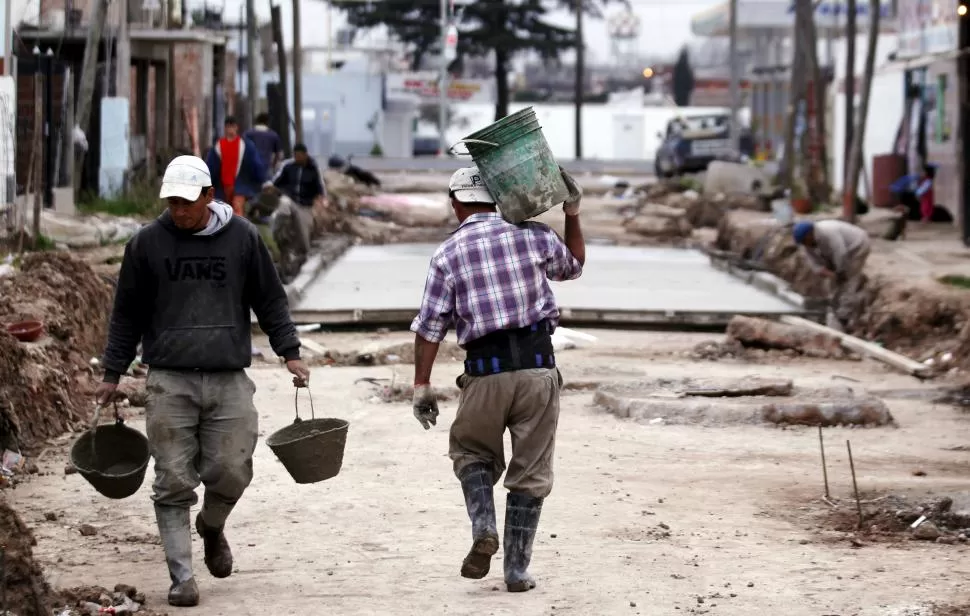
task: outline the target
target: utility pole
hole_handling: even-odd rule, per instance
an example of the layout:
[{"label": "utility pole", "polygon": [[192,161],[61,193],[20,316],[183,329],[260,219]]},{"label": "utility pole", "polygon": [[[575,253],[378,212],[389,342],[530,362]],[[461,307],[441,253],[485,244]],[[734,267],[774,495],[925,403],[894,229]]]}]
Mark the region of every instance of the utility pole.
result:
[{"label": "utility pole", "polygon": [[301,28],[300,6],[301,0],[292,0],[293,16],[293,47],[292,51],[293,81],[293,113],[295,129],[295,138],[297,143],[304,143],[303,121],[302,114],[302,58],[300,26]]},{"label": "utility pole", "polygon": [[[94,94],[98,55],[105,18],[110,0],[97,0],[94,5],[89,24],[84,51],[77,104],[76,124],[86,136],[90,126],[90,117]],[[79,190],[81,181],[83,176],[82,167],[84,160],[84,153],[79,153],[75,158],[74,188],[75,194]]]},{"label": "utility pole", "polygon": [[846,47],[845,100],[845,139],[843,147],[843,169],[842,186],[846,187],[848,180],[849,160],[855,125],[855,78],[857,23],[857,5],[856,0],[847,0]]},{"label": "utility pole", "polygon": [[273,36],[276,45],[279,76],[279,89],[282,100],[283,120],[282,124],[283,128],[280,134],[283,149],[286,156],[290,156],[292,152],[290,136],[290,121],[287,59],[282,30],[282,20],[281,9],[279,5],[271,5],[271,21]]},{"label": "utility pole", "polygon": [[731,107],[730,124],[730,140],[733,150],[740,153],[740,142],[739,109],[741,104],[739,91],[740,69],[738,54],[738,0],[730,0],[729,33],[730,90]]},{"label": "utility pole", "polygon": [[9,0],[5,2],[3,25],[2,31],[0,31],[0,54],[3,60],[3,66],[0,75],[14,75],[13,67],[12,46],[13,31],[12,14],[12,2]]},{"label": "utility pole", "polygon": [[256,60],[257,52],[257,20],[255,10],[255,0],[246,0],[247,77],[248,119],[247,127],[252,127],[259,108],[260,92],[260,86]]},{"label": "utility pole", "polygon": [[582,144],[582,110],[585,87],[585,57],[583,23],[583,0],[576,0],[576,23],[575,27],[576,37],[576,64],[575,87],[575,158],[580,161],[583,157]]},{"label": "utility pole", "polygon": [[32,234],[33,244],[36,249],[40,244],[40,226],[42,206],[42,180],[44,169],[43,161],[39,157],[43,147],[43,138],[44,124],[43,120],[41,53],[39,47],[34,48],[35,69],[33,82],[34,94],[34,120],[30,163],[31,171],[28,180],[31,184],[27,191],[32,191],[33,199]]},{"label": "utility pole", "polygon": [[50,209],[54,207],[53,191],[55,179],[55,163],[54,159],[55,149],[53,129],[53,75],[54,53],[49,47],[46,53],[38,57],[39,63],[38,68],[43,74],[43,204],[45,208]]},{"label": "utility pole", "polygon": [[440,0],[440,28],[441,62],[438,87],[439,93],[439,156],[445,156],[448,148],[446,132],[447,126],[447,75],[448,61],[447,57],[448,35],[448,0]]},{"label": "utility pole", "polygon": [[131,47],[130,48],[129,16],[128,12],[129,0],[121,0],[119,4],[119,26],[116,53],[117,57],[116,68],[115,97],[130,99]]}]

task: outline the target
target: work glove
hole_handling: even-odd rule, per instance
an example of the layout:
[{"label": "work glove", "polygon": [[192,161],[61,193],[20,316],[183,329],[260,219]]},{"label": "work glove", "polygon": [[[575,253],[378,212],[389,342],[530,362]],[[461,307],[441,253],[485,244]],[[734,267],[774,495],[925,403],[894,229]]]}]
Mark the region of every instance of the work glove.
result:
[{"label": "work glove", "polygon": [[580,208],[580,204],[582,196],[582,190],[574,178],[570,175],[559,165],[560,171],[569,194],[563,205],[563,209],[566,214],[573,216],[578,215]]},{"label": "work glove", "polygon": [[416,386],[414,389],[413,400],[413,413],[415,417],[426,430],[435,425],[439,412],[436,396],[434,391],[430,384]]}]

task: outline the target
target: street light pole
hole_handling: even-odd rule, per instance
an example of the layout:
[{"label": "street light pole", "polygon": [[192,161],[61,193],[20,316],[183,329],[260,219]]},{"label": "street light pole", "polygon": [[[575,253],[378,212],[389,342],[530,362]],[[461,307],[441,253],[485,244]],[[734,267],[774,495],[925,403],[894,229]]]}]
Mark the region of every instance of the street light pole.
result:
[{"label": "street light pole", "polygon": [[446,133],[447,115],[447,70],[448,64],[447,55],[448,21],[448,0],[440,0],[440,14],[441,62],[438,87],[439,91],[439,155],[444,157],[448,148]]},{"label": "street light pole", "polygon": [[740,154],[740,130],[739,121],[740,95],[739,91],[740,71],[738,52],[738,0],[731,0],[730,5],[729,37],[730,87],[731,108],[730,125],[730,139],[732,148]]}]

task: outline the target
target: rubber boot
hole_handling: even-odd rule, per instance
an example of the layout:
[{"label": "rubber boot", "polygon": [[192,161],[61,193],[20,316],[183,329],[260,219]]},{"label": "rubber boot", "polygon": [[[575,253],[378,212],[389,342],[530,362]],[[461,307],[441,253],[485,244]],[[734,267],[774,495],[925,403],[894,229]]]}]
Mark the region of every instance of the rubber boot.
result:
[{"label": "rubber boot", "polygon": [[211,575],[217,578],[225,578],[231,575],[233,567],[233,559],[230,547],[223,531],[223,527],[217,528],[207,527],[201,511],[196,518],[196,530],[203,539],[204,547],[204,561]]},{"label": "rubber boot", "polygon": [[159,531],[172,583],[168,595],[169,604],[176,607],[191,607],[199,604],[199,591],[192,570],[192,544],[189,508],[164,506],[155,504],[155,510]]},{"label": "rubber boot", "polygon": [[529,575],[528,570],[531,561],[533,544],[539,521],[543,499],[532,497],[522,493],[510,492],[507,497],[506,516],[504,534],[504,569],[506,586],[509,592],[524,592],[536,588],[535,580]]},{"label": "rubber boot", "polygon": [[482,579],[489,573],[491,557],[498,551],[499,541],[496,525],[492,473],[489,465],[475,463],[462,469],[460,479],[468,514],[472,524],[473,543],[462,564],[460,576],[472,579]]}]

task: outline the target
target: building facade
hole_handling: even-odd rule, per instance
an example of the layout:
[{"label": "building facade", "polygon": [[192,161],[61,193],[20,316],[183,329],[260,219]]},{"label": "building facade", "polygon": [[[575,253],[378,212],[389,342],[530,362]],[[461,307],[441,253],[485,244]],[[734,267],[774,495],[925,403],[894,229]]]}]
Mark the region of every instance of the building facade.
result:
[{"label": "building facade", "polygon": [[966,149],[970,143],[967,132],[970,125],[966,112],[961,110],[966,102],[964,93],[967,74],[967,61],[961,51],[967,44],[967,16],[961,18],[958,12],[959,3],[952,0],[898,0],[899,46],[896,59],[904,65],[904,89],[915,109],[908,131],[913,136],[906,145],[905,152],[911,169],[922,158],[937,165],[936,194],[938,203],[948,209],[961,228],[964,243],[970,246],[970,216],[968,212],[968,190],[966,184],[965,161],[970,160]]}]

